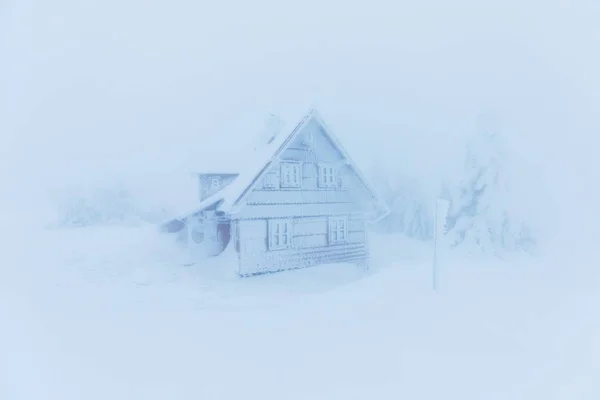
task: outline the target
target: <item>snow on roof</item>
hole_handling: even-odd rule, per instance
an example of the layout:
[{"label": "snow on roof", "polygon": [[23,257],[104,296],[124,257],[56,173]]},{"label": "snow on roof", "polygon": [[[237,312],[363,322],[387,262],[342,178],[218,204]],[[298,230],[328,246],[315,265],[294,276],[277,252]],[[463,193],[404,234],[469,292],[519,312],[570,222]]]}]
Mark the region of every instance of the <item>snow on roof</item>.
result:
[{"label": "snow on roof", "polygon": [[[194,158],[190,165],[194,173],[199,174],[238,174],[247,169],[248,165],[252,165],[258,156],[258,153],[262,153],[266,147],[271,148],[269,143],[265,143],[264,137],[266,132],[261,133],[261,130],[268,130],[269,128],[265,126],[261,126],[258,122],[254,125],[251,121],[251,125],[243,130],[254,132],[254,134],[248,134],[243,132],[233,135],[225,135],[215,140],[202,143],[202,147],[194,151]],[[282,115],[281,118],[283,125],[280,132],[276,137],[285,139],[286,135],[290,134],[297,124],[307,113],[311,108],[307,106],[302,114]]]},{"label": "snow on roof", "polygon": [[291,123],[286,123],[281,132],[269,143],[251,148],[246,144],[235,150],[231,149],[227,157],[223,152],[217,157],[211,157],[210,163],[205,161],[204,165],[212,165],[211,169],[204,169],[201,173],[230,173],[234,168],[239,174],[234,181],[218,192],[199,202],[195,202],[181,211],[177,216],[166,221],[161,226],[174,220],[183,220],[221,201],[220,209],[225,212],[229,212],[231,208],[244,193],[263,169],[267,168],[272,159],[297,130],[301,129],[314,113],[314,109],[310,109]]},{"label": "snow on roof", "polygon": [[310,109],[304,116],[296,120],[297,122],[289,125],[288,128],[279,134],[270,142],[261,148],[257,148],[253,154],[252,159],[246,164],[243,170],[233,183],[232,183],[224,189],[225,193],[220,209],[227,213],[232,211],[232,208],[248,189],[261,172],[265,169],[269,167],[274,158],[297,131],[301,129],[310,119],[314,113],[314,109]]}]

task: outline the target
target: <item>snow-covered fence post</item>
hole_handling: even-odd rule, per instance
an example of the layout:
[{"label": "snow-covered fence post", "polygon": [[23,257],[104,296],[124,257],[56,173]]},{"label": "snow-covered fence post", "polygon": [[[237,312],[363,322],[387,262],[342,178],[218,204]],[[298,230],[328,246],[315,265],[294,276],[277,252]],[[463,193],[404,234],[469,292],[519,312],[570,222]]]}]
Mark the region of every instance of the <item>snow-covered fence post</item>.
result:
[{"label": "snow-covered fence post", "polygon": [[449,201],[444,199],[438,198],[435,203],[434,215],[433,238],[433,255],[432,278],[433,289],[437,291],[438,285],[438,271],[437,258],[438,244],[439,240],[443,238],[446,232],[446,227],[447,217],[450,205]]}]

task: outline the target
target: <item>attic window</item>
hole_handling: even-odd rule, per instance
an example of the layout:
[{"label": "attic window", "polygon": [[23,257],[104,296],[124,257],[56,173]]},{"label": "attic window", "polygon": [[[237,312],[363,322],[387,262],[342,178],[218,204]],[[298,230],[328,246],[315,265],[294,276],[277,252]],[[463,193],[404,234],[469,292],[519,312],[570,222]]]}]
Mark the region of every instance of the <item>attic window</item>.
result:
[{"label": "attic window", "polygon": [[263,187],[268,188],[275,188],[276,186],[276,178],[275,174],[269,173],[268,175],[267,173],[263,179]]},{"label": "attic window", "polygon": [[306,146],[310,146],[312,145],[314,140],[313,134],[314,133],[310,131],[306,133],[305,133],[303,138],[302,140],[302,144]]},{"label": "attic window", "polygon": [[216,190],[220,189],[221,184],[221,180],[220,177],[213,177],[212,179],[211,177],[211,182],[210,186],[211,190]]},{"label": "attic window", "polygon": [[301,173],[301,163],[295,162],[286,162],[281,164],[281,187],[300,187],[302,178]]},{"label": "attic window", "polygon": [[319,187],[338,187],[337,169],[333,165],[329,164],[319,164]]}]

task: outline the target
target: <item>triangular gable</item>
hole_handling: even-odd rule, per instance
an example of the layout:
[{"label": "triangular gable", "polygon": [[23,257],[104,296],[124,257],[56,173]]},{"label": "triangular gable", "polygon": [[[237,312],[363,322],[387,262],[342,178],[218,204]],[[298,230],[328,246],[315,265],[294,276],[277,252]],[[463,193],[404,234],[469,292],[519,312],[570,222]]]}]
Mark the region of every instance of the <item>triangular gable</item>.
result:
[{"label": "triangular gable", "polygon": [[252,165],[247,168],[233,183],[235,187],[224,199],[224,201],[219,208],[224,212],[229,213],[233,211],[234,207],[243,204],[243,200],[252,190],[256,184],[277,158],[287,147],[296,136],[310,121],[315,111],[311,108],[301,119],[288,133],[278,135],[266,146],[262,150],[258,156],[253,161]]},{"label": "triangular gable", "polygon": [[324,121],[318,112],[314,109],[310,109],[292,130],[288,134],[277,137],[269,148],[271,153],[264,159],[253,169],[248,171],[247,175],[242,179],[238,178],[232,185],[238,186],[235,191],[225,198],[219,209],[227,213],[234,213],[240,209],[245,203],[247,197],[273,163],[278,161],[279,156],[283,153],[296,137],[310,121],[314,119],[320,126],[324,134],[347,161],[348,166],[354,173],[377,205],[381,208],[381,212],[377,219],[382,218],[389,213],[389,208],[366,179],[346,150]]},{"label": "triangular gable", "polygon": [[325,134],[347,161],[348,165],[358,178],[361,183],[370,194],[373,199],[381,209],[382,214],[379,215],[377,219],[381,219],[391,212],[388,206],[375,189],[369,182],[361,171],[357,166],[352,158],[336,136],[327,125],[319,113],[315,111],[314,117],[321,126]]}]

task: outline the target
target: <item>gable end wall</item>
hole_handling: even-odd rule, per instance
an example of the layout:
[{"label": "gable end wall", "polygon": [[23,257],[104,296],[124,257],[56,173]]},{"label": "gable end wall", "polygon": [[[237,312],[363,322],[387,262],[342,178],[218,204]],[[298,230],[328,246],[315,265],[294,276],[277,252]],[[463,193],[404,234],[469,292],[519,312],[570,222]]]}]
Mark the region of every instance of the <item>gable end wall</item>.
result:
[{"label": "gable end wall", "polygon": [[[234,216],[239,242],[239,274],[243,276],[309,266],[325,263],[349,262],[366,265],[369,256],[365,221],[364,188],[354,186],[358,179],[353,174],[340,153],[322,132],[319,123],[311,121],[282,153],[279,161],[273,163],[266,172],[274,183],[274,187],[263,187],[263,176],[258,181],[256,186],[247,196],[245,206]],[[291,220],[293,225],[292,247],[284,250],[269,250],[268,245],[268,219],[282,218]],[[280,162],[289,161],[302,163],[302,188],[280,188]],[[348,216],[348,239],[346,243],[333,245],[328,243],[328,219],[332,216]],[[319,188],[318,183],[318,165],[323,162],[339,164],[340,186],[336,188]],[[312,137],[311,145],[306,144],[303,137],[309,133]]]}]

